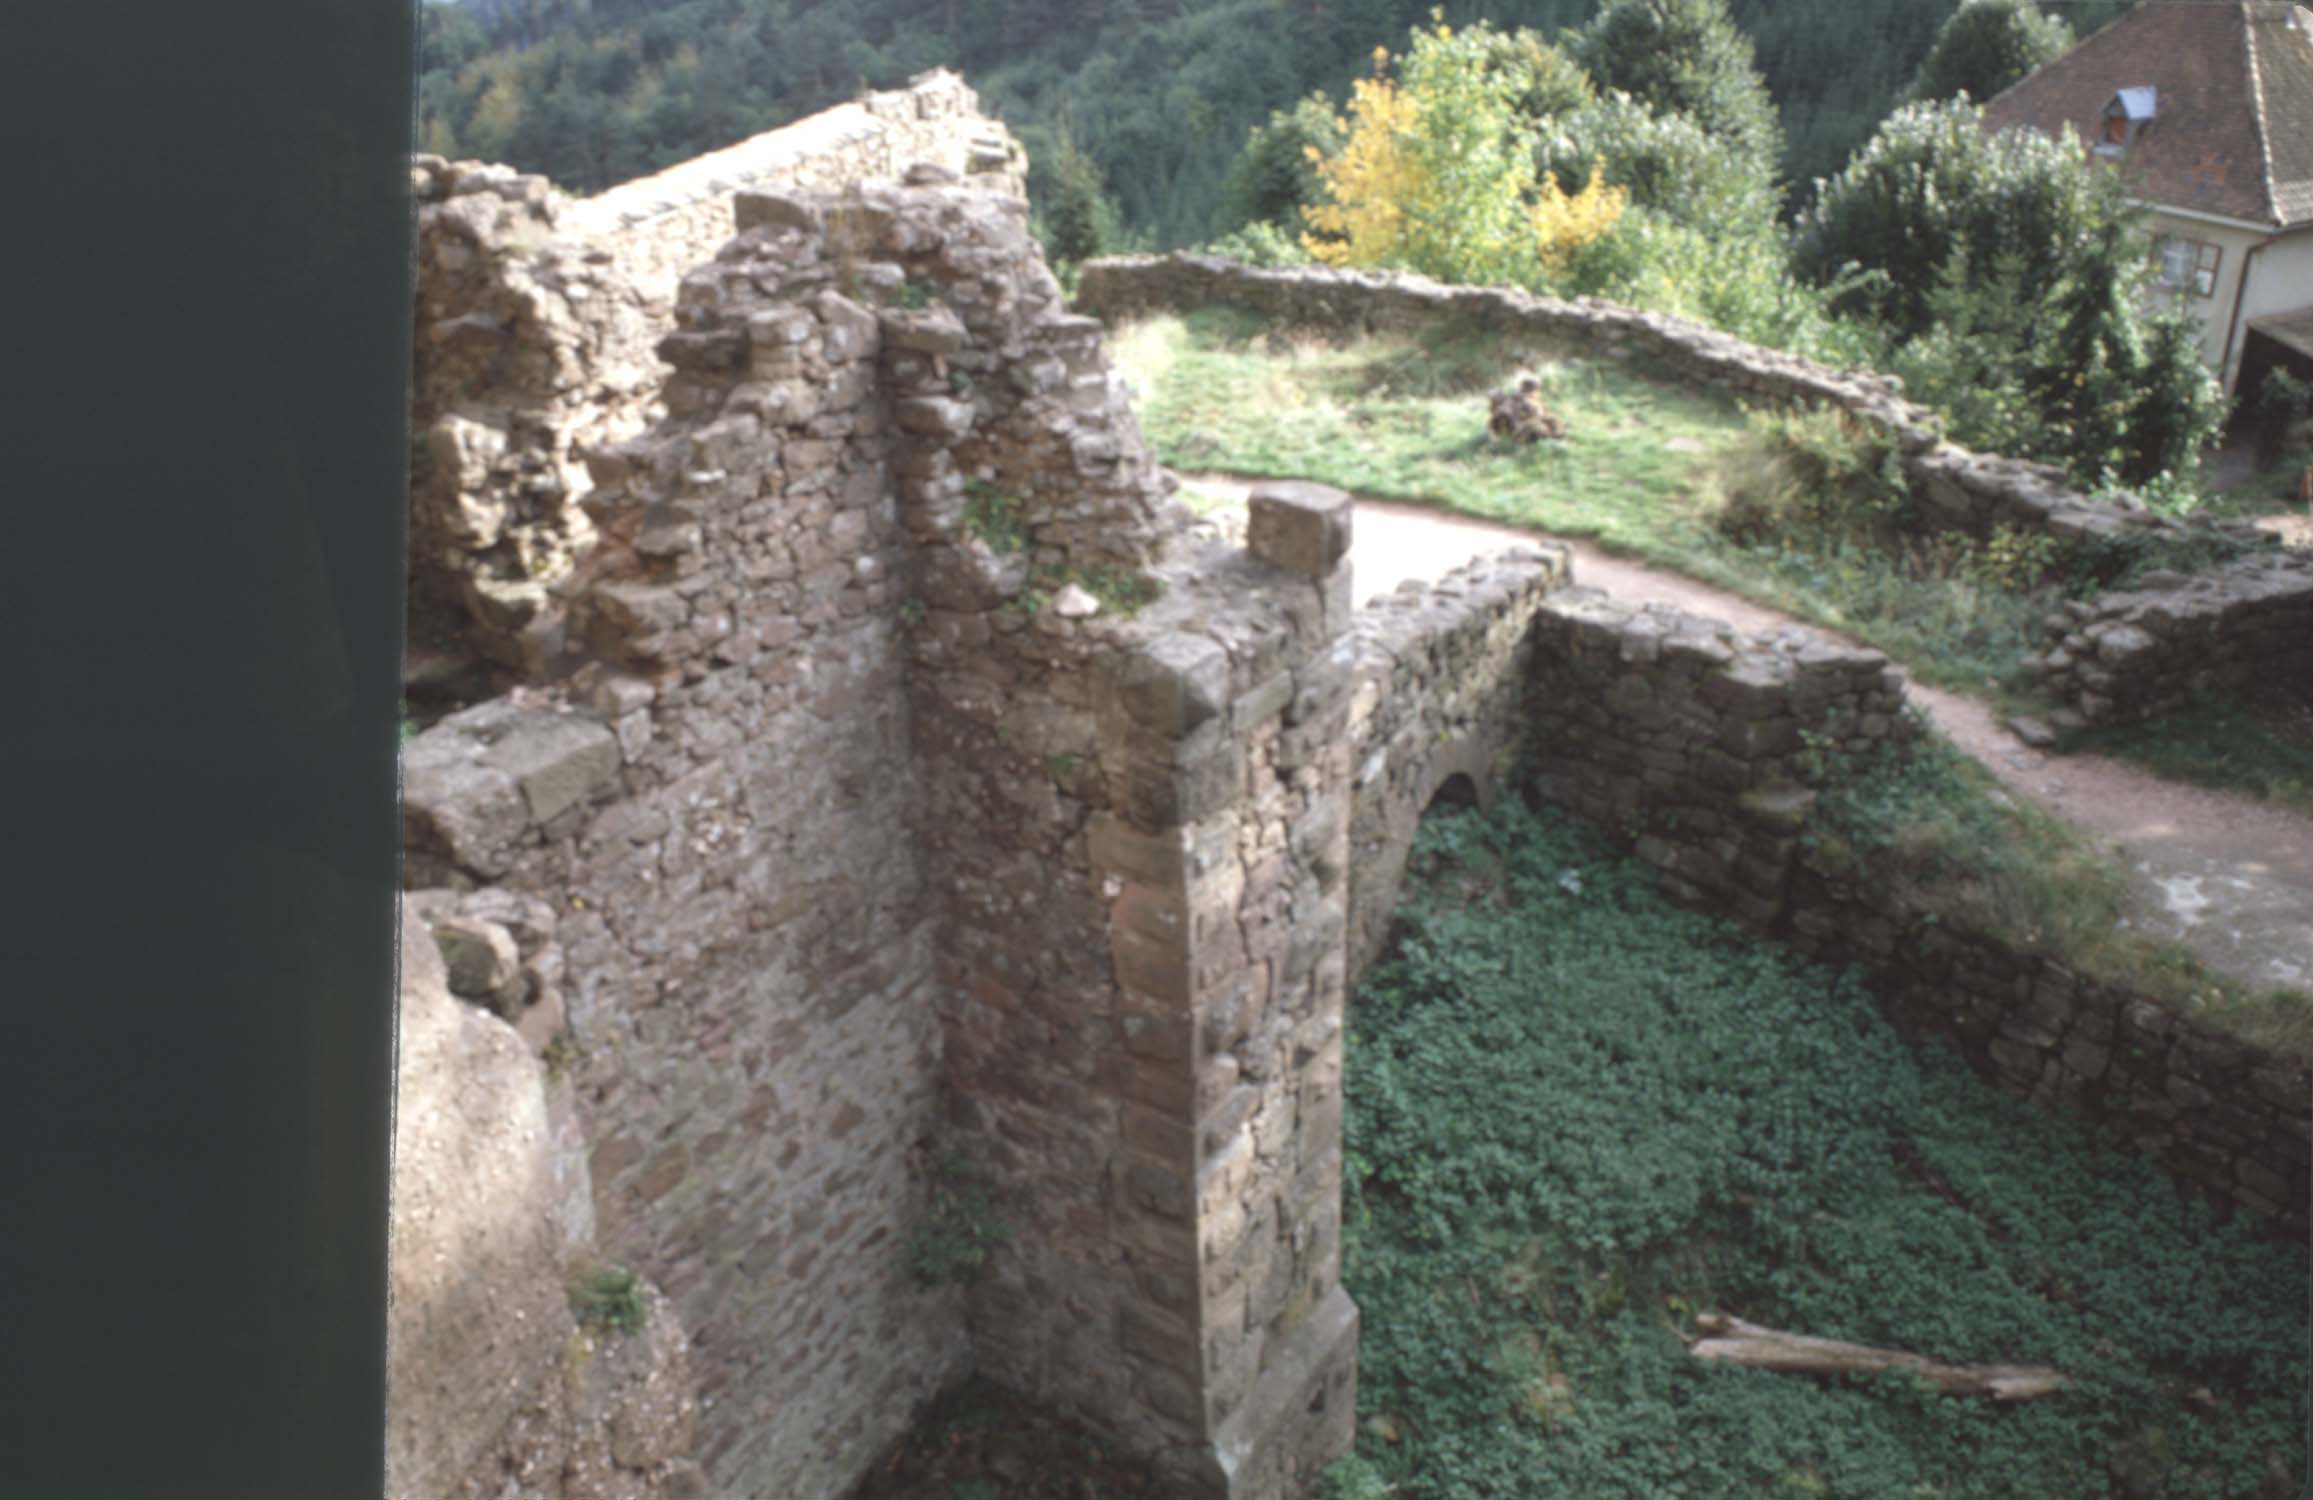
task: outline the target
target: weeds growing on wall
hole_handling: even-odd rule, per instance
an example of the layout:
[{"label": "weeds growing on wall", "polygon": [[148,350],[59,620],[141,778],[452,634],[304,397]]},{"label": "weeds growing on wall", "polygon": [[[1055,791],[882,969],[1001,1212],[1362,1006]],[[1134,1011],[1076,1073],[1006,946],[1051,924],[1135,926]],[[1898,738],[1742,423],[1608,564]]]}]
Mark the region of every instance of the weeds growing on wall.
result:
[{"label": "weeds growing on wall", "polygon": [[647,1314],[640,1278],[631,1270],[614,1266],[590,1266],[574,1275],[567,1290],[573,1316],[582,1328],[627,1336],[643,1328]]},{"label": "weeds growing on wall", "polygon": [[906,1255],[911,1273],[921,1286],[936,1287],[967,1283],[977,1278],[995,1248],[1011,1239],[1009,1228],[997,1217],[992,1191],[973,1163],[959,1151],[947,1148],[933,1158],[926,1177],[927,1207],[906,1241]]},{"label": "weeds growing on wall", "polygon": [[[1859,985],[1766,948],[1731,926],[1670,907],[1647,870],[1564,818],[1505,800],[1492,815],[1434,813],[1417,844],[1397,948],[1364,982],[1350,1012],[1344,1278],[1363,1311],[1357,1450],[1328,1477],[1331,1500],[1617,1500],[1784,1495],[1846,1500],[2096,1500],[2127,1495],[2243,1500],[2305,1479],[2304,1248],[2216,1225],[2139,1158],[2097,1148],[2080,1129],[1996,1094],[1941,1048],[1914,1053],[1896,1039]],[[1964,1361],[2050,1362],[2078,1384],[2058,1397],[2007,1407],[1943,1396],[1898,1377],[1842,1383],[1696,1363],[1682,1341],[1706,1309],[1786,1329]]]},{"label": "weeds growing on wall", "polygon": [[967,537],[981,542],[998,555],[1015,555],[1027,549],[1031,539],[1017,502],[987,480],[972,479],[966,483],[966,501],[961,518],[961,529]]}]

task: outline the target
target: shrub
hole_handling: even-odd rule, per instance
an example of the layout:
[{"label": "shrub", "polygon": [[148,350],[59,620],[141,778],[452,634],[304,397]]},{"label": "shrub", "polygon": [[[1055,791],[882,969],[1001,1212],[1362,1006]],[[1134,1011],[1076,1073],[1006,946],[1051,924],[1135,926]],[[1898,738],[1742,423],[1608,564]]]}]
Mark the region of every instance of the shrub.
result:
[{"label": "shrub", "polygon": [[1309,95],[1289,109],[1272,111],[1267,124],[1252,127],[1225,180],[1224,199],[1229,220],[1243,226],[1239,234],[1261,226],[1291,242],[1308,229],[1300,205],[1320,201],[1324,185],[1315,163],[1339,153],[1345,142],[1344,126],[1330,99],[1321,92]]},{"label": "shrub", "polygon": [[1774,105],[1755,66],[1751,43],[1735,25],[1723,0],[1607,0],[1584,28],[1570,36],[1571,52],[1600,92],[1623,91],[1658,115],[1686,117],[1708,136],[1734,142],[1750,173],[1771,180],[1783,146]]},{"label": "shrub", "polygon": [[2086,168],[2075,141],[2022,130],[1986,135],[1974,106],[1963,100],[1901,109],[1818,197],[1795,231],[1794,266],[1822,286],[1850,277],[1832,305],[1878,322],[1895,348],[1889,360],[1918,396],[1952,416],[1954,435],[1976,446],[2062,463],[2083,483],[2143,483],[2190,470],[2223,418],[2222,396],[2197,353],[2197,334],[2182,310],[2145,311],[2142,293],[2150,266],[2140,218],[2119,178]]},{"label": "shrub", "polygon": [[1741,543],[1857,539],[1885,545],[1895,542],[1912,524],[1915,507],[1894,444],[1886,434],[1837,408],[1805,408],[1752,412],[1748,434],[1725,457],[1717,477],[1718,505],[1713,521],[1724,534]]}]

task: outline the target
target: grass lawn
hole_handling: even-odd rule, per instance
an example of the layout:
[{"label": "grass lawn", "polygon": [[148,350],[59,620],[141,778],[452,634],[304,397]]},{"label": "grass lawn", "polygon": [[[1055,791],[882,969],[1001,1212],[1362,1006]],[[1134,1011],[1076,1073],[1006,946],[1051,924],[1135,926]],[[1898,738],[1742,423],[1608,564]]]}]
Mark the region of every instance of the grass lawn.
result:
[{"label": "grass lawn", "polygon": [[[1424,824],[1394,951],[1361,985],[1348,1020],[1344,1279],[1363,1311],[1357,1449],[1328,1476],[1328,1500],[1603,1500],[1771,1496],[1901,1500],[2244,1500],[2301,1492],[2308,1421],[2304,1246],[2215,1223],[2137,1156],[2099,1146],[2079,1127],[1997,1094],[1940,1047],[1914,1052],[1893,1035],[1860,985],[1664,902],[1650,873],[1565,817],[1506,802],[1491,816],[1441,811]],[[1684,1344],[1701,1311],[1948,1361],[2051,1364],[2073,1383],[2054,1397],[2005,1406],[1933,1393],[1903,1376],[1840,1382],[1697,1363]]]},{"label": "grass lawn", "polygon": [[[1479,518],[1593,540],[1611,551],[1661,564],[1881,648],[1927,682],[1982,694],[2011,683],[2059,594],[2051,585],[2016,589],[1964,543],[1913,545],[1899,554],[1830,532],[1768,541],[1737,542],[1716,525],[1731,475],[1761,466],[1760,441],[1744,410],[1731,401],[1653,381],[1636,363],[1539,361],[1481,329],[1444,327],[1422,338],[1374,338],[1341,347],[1285,339],[1232,309],[1216,309],[1122,326],[1110,340],[1117,363],[1136,387],[1142,429],[1162,461],[1176,468],[1315,480],[1376,497],[1435,505]],[[1523,446],[1489,437],[1485,394],[1523,371],[1541,380],[1544,401],[1571,429],[1567,441]]]}]

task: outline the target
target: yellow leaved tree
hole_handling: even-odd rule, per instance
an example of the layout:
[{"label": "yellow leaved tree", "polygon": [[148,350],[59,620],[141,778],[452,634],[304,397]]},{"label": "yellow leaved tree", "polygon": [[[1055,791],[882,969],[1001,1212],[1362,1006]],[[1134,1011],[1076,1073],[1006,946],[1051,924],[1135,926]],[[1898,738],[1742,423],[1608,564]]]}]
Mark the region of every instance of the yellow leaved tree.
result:
[{"label": "yellow leaved tree", "polygon": [[1580,193],[1566,195],[1552,175],[1536,180],[1534,126],[1516,107],[1529,82],[1512,63],[1517,54],[1484,25],[1458,33],[1433,14],[1433,25],[1415,30],[1398,81],[1387,77],[1391,56],[1377,48],[1374,75],[1355,84],[1341,150],[1329,157],[1310,149],[1329,201],[1302,208],[1311,229],[1302,244],[1317,261],[1334,266],[1404,268],[1453,282],[1540,285],[1564,274],[1573,253],[1612,230],[1628,203],[1626,191],[1606,187],[1598,170]]},{"label": "yellow leaved tree", "polygon": [[1630,202],[1627,188],[1606,185],[1604,159],[1594,159],[1590,178],[1581,191],[1570,196],[1563,191],[1554,172],[1544,175],[1539,195],[1530,212],[1538,259],[1545,274],[1555,279],[1568,273],[1574,253],[1613,230]]}]

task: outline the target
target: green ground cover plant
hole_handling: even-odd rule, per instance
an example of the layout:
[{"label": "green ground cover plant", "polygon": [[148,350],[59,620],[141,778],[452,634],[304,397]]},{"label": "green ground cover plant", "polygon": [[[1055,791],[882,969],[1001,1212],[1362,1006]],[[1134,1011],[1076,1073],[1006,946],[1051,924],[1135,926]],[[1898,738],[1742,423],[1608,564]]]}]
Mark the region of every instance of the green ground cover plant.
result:
[{"label": "green ground cover plant", "polygon": [[[1363,983],[1350,1011],[1344,1278],[1363,1311],[1357,1448],[1327,1477],[1330,1500],[1779,1496],[1999,1500],[2149,1496],[2224,1500],[2298,1491],[2306,1472],[2305,1250],[2189,1205],[2145,1162],[1985,1087],[1943,1048],[1907,1049],[1854,978],[1798,962],[1725,923],[1670,907],[1648,872],[1563,815],[1506,802],[1495,813],[1437,812],[1421,832],[1395,950]],[[2075,1383],[2057,1397],[2006,1407],[1931,1393],[1903,1378],[1838,1383],[1694,1362],[1683,1339],[1700,1311],[1956,1361],[2048,1362]]]},{"label": "green ground cover plant", "polygon": [[586,1268],[573,1276],[567,1290],[574,1318],[582,1328],[627,1335],[640,1331],[648,1316],[639,1275],[623,1267],[601,1265]]}]

